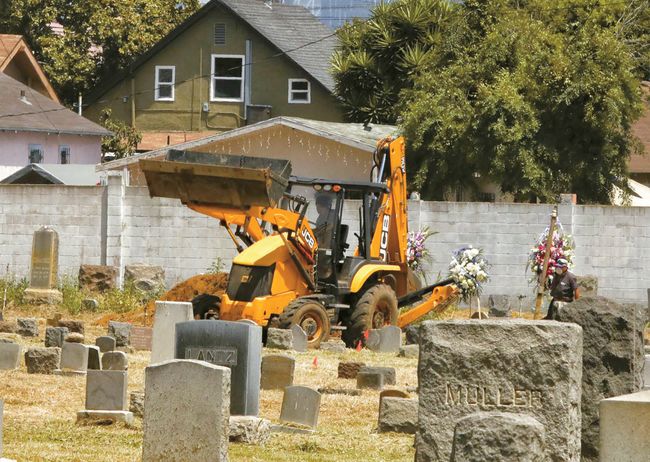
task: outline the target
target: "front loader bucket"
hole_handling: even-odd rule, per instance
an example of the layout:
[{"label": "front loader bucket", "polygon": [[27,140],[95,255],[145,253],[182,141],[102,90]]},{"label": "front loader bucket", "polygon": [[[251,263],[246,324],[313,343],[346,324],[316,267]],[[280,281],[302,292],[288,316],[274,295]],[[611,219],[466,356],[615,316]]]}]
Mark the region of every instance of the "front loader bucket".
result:
[{"label": "front loader bucket", "polygon": [[275,207],[285,192],[291,172],[291,163],[287,160],[214,154],[173,150],[169,150],[165,160],[151,160],[145,159],[138,161],[145,176],[151,197],[179,198],[184,204],[189,202],[222,207],[245,209],[252,206]]}]

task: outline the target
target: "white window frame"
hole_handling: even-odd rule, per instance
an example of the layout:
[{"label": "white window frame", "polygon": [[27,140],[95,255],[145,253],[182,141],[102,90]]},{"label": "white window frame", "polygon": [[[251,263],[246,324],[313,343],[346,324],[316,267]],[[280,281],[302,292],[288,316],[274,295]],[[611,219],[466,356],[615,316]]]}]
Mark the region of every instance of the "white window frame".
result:
[{"label": "white window frame", "polygon": [[[175,66],[170,66],[157,65],[155,68],[155,101],[175,101]],[[159,70],[172,70],[172,82],[159,82]],[[166,86],[171,85],[171,97],[161,97],[159,93],[159,88],[161,84]]]},{"label": "white window frame", "polygon": [[[211,57],[210,91],[210,102],[244,102],[244,85],[246,73],[245,60],[245,55],[227,54],[212,54]],[[239,58],[241,61],[241,77],[215,77],[215,58]],[[223,98],[215,97],[214,92],[215,82],[218,80],[241,80],[240,92],[241,98]]]},{"label": "white window frame", "polygon": [[[311,104],[311,85],[309,79],[288,79],[288,104]],[[296,82],[307,82],[307,90],[292,90],[292,84]],[[307,93],[307,100],[293,100],[293,93],[303,93],[306,91]]]},{"label": "white window frame", "polygon": [[58,154],[59,152],[59,163],[63,165],[62,159],[62,154],[64,150],[67,150],[67,164],[71,164],[71,150],[70,145],[65,144],[63,145],[59,145]]}]

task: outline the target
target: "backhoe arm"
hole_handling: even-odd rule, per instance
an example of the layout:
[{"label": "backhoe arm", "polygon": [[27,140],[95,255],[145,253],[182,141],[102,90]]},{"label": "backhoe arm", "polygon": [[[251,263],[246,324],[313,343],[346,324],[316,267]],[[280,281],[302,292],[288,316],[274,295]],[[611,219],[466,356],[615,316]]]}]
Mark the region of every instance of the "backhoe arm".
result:
[{"label": "backhoe arm", "polygon": [[399,315],[397,325],[402,328],[420,319],[432,311],[441,311],[456,300],[459,292],[452,280],[446,280],[441,282],[417,291],[406,295],[398,300],[398,306],[405,306],[415,301],[422,300],[427,294],[431,294],[426,300]]}]

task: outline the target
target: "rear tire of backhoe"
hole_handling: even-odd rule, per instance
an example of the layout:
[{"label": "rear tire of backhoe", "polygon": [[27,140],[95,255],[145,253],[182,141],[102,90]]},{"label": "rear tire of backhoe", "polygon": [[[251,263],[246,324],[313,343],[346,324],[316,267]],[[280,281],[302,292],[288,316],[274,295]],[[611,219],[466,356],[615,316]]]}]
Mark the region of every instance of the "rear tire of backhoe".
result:
[{"label": "rear tire of backhoe", "polygon": [[319,348],[321,343],[327,341],[329,338],[331,326],[329,317],[323,305],[315,300],[297,299],[288,304],[279,318],[279,328],[289,329],[294,325],[298,325],[306,332],[308,339],[308,348]]},{"label": "rear tire of backhoe", "polygon": [[394,291],[389,285],[383,284],[377,284],[367,289],[358,300],[346,324],[346,329],[343,333],[343,339],[348,347],[352,348],[356,347],[359,341],[365,342],[364,332],[371,329],[377,329],[389,325],[396,325],[398,317],[398,304],[396,295]]}]

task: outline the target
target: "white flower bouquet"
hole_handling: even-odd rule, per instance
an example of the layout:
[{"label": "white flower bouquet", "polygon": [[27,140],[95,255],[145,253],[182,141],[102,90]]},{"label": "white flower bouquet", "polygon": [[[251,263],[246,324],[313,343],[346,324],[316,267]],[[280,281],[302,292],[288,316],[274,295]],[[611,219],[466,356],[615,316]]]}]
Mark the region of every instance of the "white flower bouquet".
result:
[{"label": "white flower bouquet", "polygon": [[489,280],[488,268],[489,264],[485,258],[482,250],[468,246],[459,249],[453,252],[453,257],[449,265],[449,277],[453,279],[458,288],[463,299],[467,300],[474,296],[478,296],[482,288],[482,284]]}]

